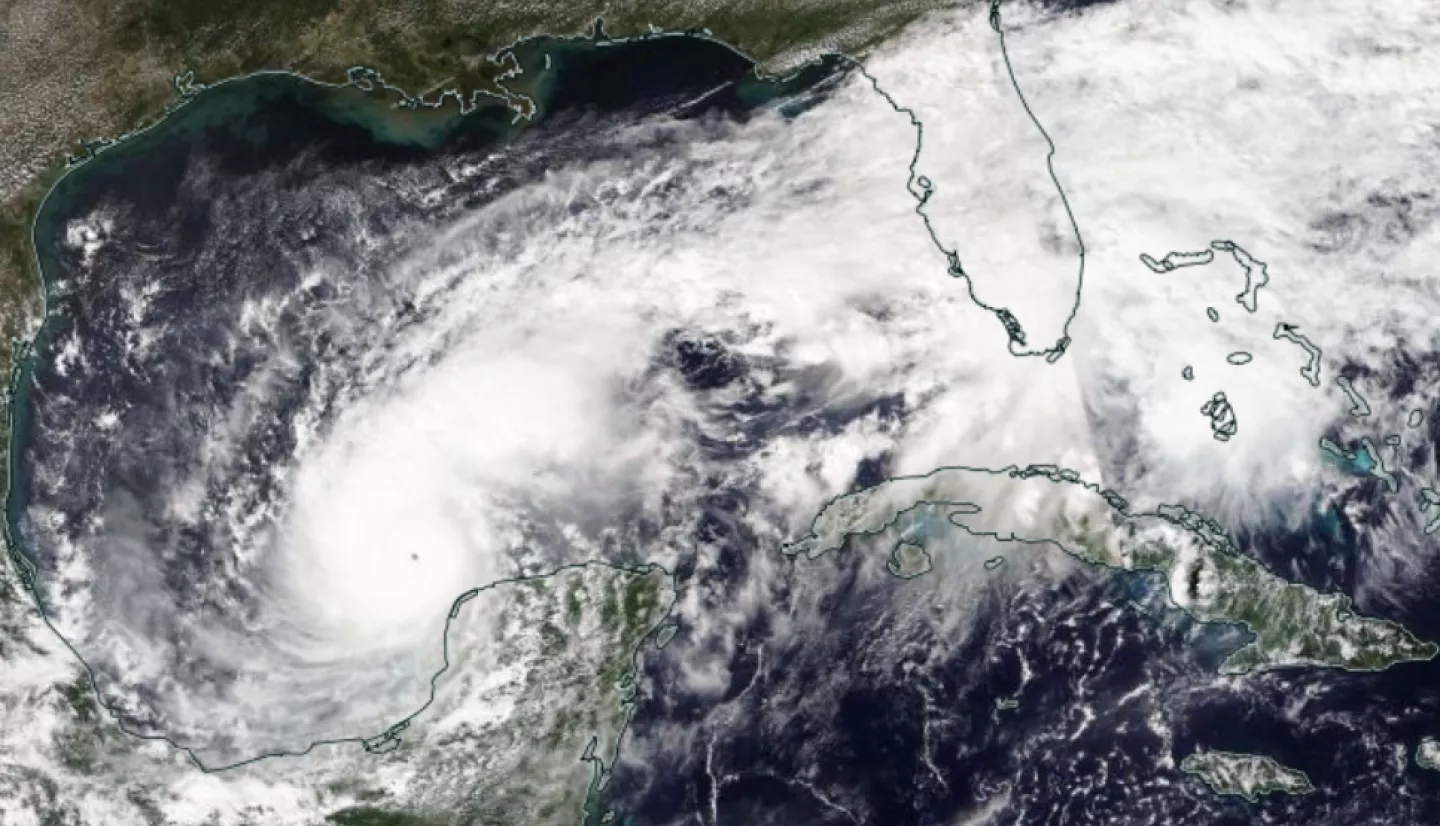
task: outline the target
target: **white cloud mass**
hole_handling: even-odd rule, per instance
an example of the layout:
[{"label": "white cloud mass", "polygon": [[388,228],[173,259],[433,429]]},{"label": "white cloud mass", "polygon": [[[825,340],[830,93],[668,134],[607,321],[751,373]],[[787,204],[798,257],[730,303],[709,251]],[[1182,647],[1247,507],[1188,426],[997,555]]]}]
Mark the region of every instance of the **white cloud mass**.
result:
[{"label": "white cloud mass", "polygon": [[[1401,356],[1436,350],[1435,199],[1429,179],[1440,113],[1440,17],[1426,3],[1127,1],[1066,15],[1006,2],[1007,45],[1024,96],[1058,148],[1053,161],[1086,247],[1084,293],[1061,361],[1011,357],[1002,326],[950,275],[907,189],[917,130],[857,72],[804,115],[601,124],[603,142],[643,147],[628,155],[575,156],[481,207],[450,211],[442,225],[393,216],[346,244],[408,250],[360,279],[344,260],[306,260],[304,282],[249,296],[232,317],[231,349],[260,358],[240,394],[206,411],[206,449],[191,462],[165,465],[166,513],[148,513],[120,489],[104,491],[103,521],[76,529],[65,513],[34,503],[27,524],[57,557],[52,607],[59,628],[98,669],[104,693],[214,766],[327,738],[376,735],[424,702],[452,599],[475,586],[599,557],[691,571],[676,609],[701,646],[674,690],[719,697],[741,624],[766,612],[770,583],[783,574],[779,546],[853,481],[863,460],[882,458],[886,474],[922,473],[942,465],[1059,464],[1145,505],[1179,501],[1234,530],[1306,523],[1357,480],[1316,447],[1323,434],[1405,438],[1394,468],[1401,478],[1355,584],[1361,607],[1401,600],[1433,550],[1415,492],[1440,480],[1440,469],[1404,416],[1433,397],[1439,371],[1401,388]],[[936,189],[927,211],[940,241],[957,249],[981,301],[1011,308],[1041,348],[1059,337],[1072,303],[1077,260],[1033,124],[1019,107],[983,9],[961,9],[915,24],[865,60],[869,77],[924,125],[917,169]],[[191,587],[216,591],[193,613],[150,563],[180,548],[148,531],[160,519],[212,528],[217,560]],[[288,455],[271,470],[276,497],[242,486],[214,492],[244,464],[245,439],[297,381],[306,388],[287,423]],[[695,541],[713,497],[744,492],[729,529],[753,532],[755,557],[719,603],[705,583],[729,570],[717,544]],[[1228,238],[1269,266],[1254,314],[1236,302],[1245,274],[1232,258],[1156,274],[1138,256],[1197,250]],[[700,391],[673,364],[678,340],[718,343],[746,368],[734,381]],[[84,266],[101,266],[128,218],[112,207],[66,229]],[[280,319],[320,294],[304,327],[352,365],[304,364]],[[492,173],[478,161],[448,168],[442,178],[388,181],[419,204]],[[127,294],[131,352],[144,363],[160,324],[157,295]],[[1302,379],[1303,351],[1270,335],[1278,322],[1293,323],[1324,352],[1321,388]],[[1200,408],[1219,390],[1235,405],[1239,431],[1218,442]],[[1354,421],[1333,376],[1358,365],[1373,417]],[[805,634],[824,614],[815,606],[773,621],[777,634]],[[174,779],[174,794],[208,796],[225,780]],[[949,603],[944,623],[962,628],[977,601]],[[85,370],[85,356],[62,339],[63,370]],[[248,184],[280,198],[278,175]],[[311,818],[302,801],[275,823]],[[182,662],[224,680],[187,679]],[[1060,578],[1067,561],[1030,572]],[[1243,367],[1225,362],[1237,350],[1254,354]],[[125,409],[104,413],[125,434]],[[369,219],[357,197],[353,230]],[[415,323],[392,308],[418,307]],[[117,808],[94,822],[123,822]]]}]

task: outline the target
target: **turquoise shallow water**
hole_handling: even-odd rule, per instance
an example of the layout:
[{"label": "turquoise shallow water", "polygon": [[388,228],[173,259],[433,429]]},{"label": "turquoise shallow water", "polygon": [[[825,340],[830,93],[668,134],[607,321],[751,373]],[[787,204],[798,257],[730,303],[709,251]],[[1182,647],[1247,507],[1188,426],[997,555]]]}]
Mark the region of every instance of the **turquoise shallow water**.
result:
[{"label": "turquoise shallow water", "polygon": [[[1432,732],[1439,664],[1423,663],[1375,675],[1301,671],[1262,675],[1242,688],[1206,681],[1236,642],[1237,630],[1196,630],[1182,619],[1163,622],[1119,604],[1147,597],[1159,584],[1139,577],[1100,578],[1083,571],[1053,590],[1007,593],[1005,605],[987,606],[978,629],[933,640],[894,621],[917,605],[949,610],[946,593],[924,596],[933,576],[871,589],[841,569],[837,589],[822,594],[833,631],[786,637],[767,627],[769,614],[746,618],[724,702],[734,703],[719,729],[701,723],[718,698],[686,693],[680,673],[706,654],[697,623],[678,632],[650,669],[634,731],[664,740],[684,731],[697,749],[651,765],[626,766],[607,792],[635,823],[688,822],[713,799],[726,822],[854,823],[809,789],[864,799],[872,823],[960,823],[1001,793],[1042,823],[1046,812],[1090,813],[1093,822],[1163,822],[1188,817],[1214,823],[1252,823],[1257,810],[1275,822],[1316,822],[1337,791],[1350,789],[1360,814],[1348,822],[1436,822],[1440,780],[1394,769],[1393,749]],[[646,44],[600,45],[577,41],[538,43],[520,60],[533,73],[524,88],[538,102],[537,120],[516,122],[512,111],[496,105],[466,113],[395,108],[393,94],[329,87],[282,75],[249,78],[206,90],[158,127],[107,150],[57,185],[36,227],[47,277],[69,266],[61,244],[67,222],[120,192],[131,206],[156,212],[167,238],[209,234],[202,216],[173,211],[197,144],[224,142],[223,172],[233,178],[284,168],[303,153],[357,172],[413,166],[542,132],[578,129],[578,112],[664,104],[698,115],[719,110],[735,116],[823,75],[825,67],[782,84],[754,79],[744,59],[718,45],[673,37]],[[1191,794],[1161,767],[1198,745],[1264,752],[1308,772],[1327,791],[1312,799],[1270,799],[1254,809]],[[55,298],[32,357],[21,364],[12,455],[20,466],[31,453],[31,414],[45,401],[29,391],[36,376],[51,382],[57,398],[71,389],[56,372],[53,342],[67,330],[96,321]],[[774,550],[733,531],[724,576],[700,584],[716,593],[717,618],[748,597],[724,589],[744,580],[743,566]],[[205,346],[206,309],[216,297],[195,291],[165,310],[197,327],[196,350]],[[84,424],[95,398],[76,391],[50,421]],[[896,645],[910,649],[915,670],[891,673],[871,666]],[[714,526],[741,525],[742,493],[716,501]],[[23,514],[29,489],[17,484],[7,505],[13,526]],[[165,456],[148,442],[133,460],[138,474]],[[801,570],[782,587],[800,593],[817,575]],[[1278,531],[1269,541],[1314,544],[1318,554],[1332,547]],[[50,434],[56,446],[72,435],[105,442],[79,427]],[[1150,723],[1163,717],[1174,740],[1154,735]],[[1304,726],[1295,724],[1296,697],[1306,699]],[[735,778],[712,798],[713,777]],[[998,713],[998,698],[1018,703]],[[784,605],[783,590],[765,597]]]}]

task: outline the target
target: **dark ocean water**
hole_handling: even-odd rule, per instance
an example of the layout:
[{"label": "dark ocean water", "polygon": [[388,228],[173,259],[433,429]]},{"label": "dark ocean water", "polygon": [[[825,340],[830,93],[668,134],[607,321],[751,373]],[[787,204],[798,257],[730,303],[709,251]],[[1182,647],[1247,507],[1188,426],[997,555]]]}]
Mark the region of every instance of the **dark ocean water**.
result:
[{"label": "dark ocean water", "polygon": [[[929,575],[908,581],[861,577],[859,555],[836,555],[792,566],[768,588],[776,610],[724,631],[746,640],[729,663],[730,686],[720,699],[691,697],[676,688],[687,657],[714,647],[698,627],[684,627],[664,651],[644,659],[643,689],[631,733],[637,759],[620,764],[604,796],[622,823],[651,824],[690,822],[764,824],[954,824],[1001,801],[1000,823],[1061,824],[1189,823],[1440,824],[1440,773],[1420,772],[1407,759],[1421,736],[1440,735],[1440,663],[1407,664],[1373,675],[1304,668],[1234,680],[1218,678],[1215,666],[1243,640],[1239,630],[1200,626],[1163,607],[1154,580],[1087,571],[1031,585],[998,583],[959,607]],[[385,294],[384,266],[408,251],[386,233],[406,221],[441,221],[534,180],[570,159],[649,149],[597,144],[595,124],[667,114],[735,118],[823,83],[843,68],[834,60],[778,84],[756,80],[742,56],[702,39],[668,37],[621,45],[539,40],[520,50],[540,111],[535,121],[515,123],[510,109],[395,109],[392,96],[271,74],[208,88],[156,127],[107,150],[57,183],[37,219],[35,235],[47,289],[48,316],[17,375],[7,526],[47,589],[56,559],[26,516],[37,503],[74,515],[74,532],[105,507],[104,495],[123,490],[141,513],[162,513],[170,476],[202,452],[216,412],[232,408],[238,389],[264,366],[263,340],[237,350],[225,321],[248,296],[298,290],[305,263],[321,256],[350,262],[358,280]],[[258,471],[295,448],[286,426],[322,379],[314,365],[347,363],[349,344],[317,330],[311,310],[337,298],[321,291],[280,323],[304,357],[243,434],[244,449],[209,482],[215,498],[247,479],[256,502],[281,495]],[[1215,796],[1172,764],[1198,747],[1263,753],[1307,773],[1320,790],[1305,797],[1270,796],[1255,804]],[[714,549],[718,567],[699,575],[681,565],[680,579],[724,608],[759,556],[776,553],[745,530],[746,490],[710,491],[694,540]],[[1243,537],[1270,564],[1296,560],[1307,582],[1326,589],[1354,589],[1352,559],[1373,541],[1366,528],[1336,516],[1298,532]],[[824,432],[866,415],[903,423],[904,400],[889,398],[797,418],[758,391],[727,410],[745,437],[698,445],[715,463],[752,454],[779,433]],[[147,562],[186,610],[202,606],[184,594],[195,580],[219,578],[216,526],[154,523],[107,553],[144,555],[149,544],[170,552]],[[724,336],[679,331],[656,369],[674,370],[697,395],[733,386],[757,367],[729,350]],[[121,204],[133,228],[87,265],[64,242],[68,221]],[[151,306],[164,338],[150,355],[136,355],[124,336],[124,292],[156,279],[165,287]],[[409,198],[397,184],[442,185],[448,161],[503,155],[485,179],[456,186],[438,203]],[[804,639],[778,638],[773,618],[806,601],[823,605],[828,623]],[[1423,637],[1440,640],[1440,613],[1419,597],[1408,612],[1387,609]],[[896,608],[917,605],[931,618],[964,609],[977,619],[952,637]],[[364,306],[420,325],[434,309],[397,299]],[[89,424],[99,411],[119,406],[131,411],[121,432],[101,432]],[[61,370],[59,341],[79,331],[84,365]],[[347,235],[360,220],[383,242],[358,258]],[[857,484],[873,483],[886,472],[882,456],[857,468]],[[174,667],[194,679],[225,680],[187,659]],[[360,219],[348,211],[355,201],[286,196],[358,193]]]},{"label": "dark ocean water", "polygon": [[[797,590],[824,587],[832,626],[796,644],[776,649],[763,622],[748,630],[752,653],[763,647],[767,669],[731,664],[742,685],[726,694],[724,715],[672,691],[681,662],[653,662],[633,729],[638,751],[660,747],[647,732],[695,731],[699,741],[676,760],[620,768],[610,793],[634,824],[710,821],[712,805],[720,822],[960,824],[998,802],[997,823],[1070,824],[1440,823],[1440,775],[1417,768],[1410,757],[1421,736],[1433,736],[1440,707],[1440,668],[1434,663],[1406,664],[1375,674],[1293,668],[1235,680],[1217,677],[1218,663],[1246,639],[1239,629],[1200,625],[1165,607],[1158,592],[1142,607],[1131,600],[1152,588],[1131,577],[1086,572],[1043,588],[995,589],[980,610],[981,621],[959,638],[939,639],[896,618],[895,605],[945,599],[925,577],[876,585],[797,569],[782,603]],[[1214,795],[1175,767],[1182,757],[1203,748],[1264,754],[1306,773],[1319,791],[1299,798],[1272,794],[1255,803]],[[899,667],[876,670],[877,648],[904,648]],[[1001,698],[1018,702],[1014,709],[996,709]],[[850,811],[827,806],[813,790]],[[715,801],[716,778],[728,778]],[[1031,672],[1022,682],[1022,660]]]},{"label": "dark ocean water", "polygon": [[[687,36],[659,36],[632,42],[538,39],[515,48],[538,107],[534,120],[517,120],[514,110],[496,103],[462,115],[453,104],[442,109],[396,107],[394,93],[318,84],[289,74],[262,74],[209,87],[157,126],[123,140],[60,180],[46,198],[33,229],[46,290],[47,316],[17,374],[11,455],[16,479],[6,504],[7,521],[25,555],[44,568],[44,554],[26,540],[23,514],[33,494],[34,468],[59,438],[70,461],[105,467],[113,439],[98,439],[94,455],[75,449],[66,421],[78,406],[93,409],[108,403],[145,405],[158,395],[149,378],[137,376],[112,328],[121,312],[116,300],[127,276],[136,289],[153,277],[166,287],[157,301],[174,348],[159,361],[165,373],[179,373],[180,392],[218,401],[256,366],[245,354],[229,365],[208,364],[203,356],[224,349],[228,324],[221,321],[238,299],[293,288],[307,259],[347,256],[347,210],[333,204],[286,204],[285,193],[334,192],[362,178],[420,186],[444,184],[444,164],[506,150],[482,186],[458,187],[443,204],[419,204],[385,187],[363,191],[370,210],[366,228],[381,236],[404,220],[443,220],[538,179],[569,159],[625,152],[625,147],[591,145],[587,132],[608,121],[635,121],[661,114],[677,118],[716,116],[744,120],[751,111],[834,80],[847,65],[831,58],[782,79],[758,79],[745,57],[715,42]],[[77,252],[64,244],[68,221],[119,204],[140,229],[115,253],[123,258],[82,269]],[[79,330],[92,370],[65,377],[55,370],[58,337]],[[55,423],[38,422],[36,412],[69,396]],[[356,262],[361,279],[375,279],[377,261]],[[262,192],[249,182],[269,175],[279,190]],[[220,201],[251,211],[249,215],[219,214]],[[401,255],[398,248],[383,251],[376,259]],[[333,356],[319,340],[316,357]],[[73,286],[57,295],[57,280]],[[147,270],[143,258],[162,259]],[[36,387],[50,400],[36,402]]]},{"label": "dark ocean water", "polygon": [[[537,118],[519,122],[508,108],[481,108],[469,113],[394,108],[395,95],[321,85],[283,74],[260,75],[207,88],[156,127],[113,146],[66,176],[46,198],[34,230],[45,279],[47,314],[32,351],[17,372],[7,525],[51,617],[62,593],[56,574],[64,546],[75,546],[93,569],[96,632],[120,614],[146,637],[170,640],[162,667],[180,683],[223,694],[238,677],[209,655],[190,617],[216,617],[240,633],[250,633],[269,582],[234,575],[242,548],[232,513],[261,528],[249,545],[265,547],[268,516],[284,505],[285,484],[276,474],[296,452],[300,415],[332,419],[350,400],[444,355],[434,351],[381,377],[361,375],[404,336],[444,311],[449,291],[422,297],[391,275],[395,262],[428,247],[428,232],[568,165],[626,161],[636,153],[671,157],[675,137],[662,132],[632,140],[624,127],[654,117],[694,121],[697,133],[712,138],[759,108],[801,102],[844,73],[834,60],[778,82],[758,79],[746,59],[712,41],[667,35],[629,43],[538,41],[527,44],[519,62],[540,72]],[[146,685],[122,685],[105,643],[71,639],[95,674],[103,696],[133,731],[165,735],[163,708]],[[75,222],[110,216],[115,229],[92,259],[66,241]],[[284,306],[262,325],[240,324],[250,307]],[[173,515],[180,495],[196,497],[202,507],[184,518]],[[318,266],[343,277],[306,281]],[[620,536],[653,530],[628,524]]]}]

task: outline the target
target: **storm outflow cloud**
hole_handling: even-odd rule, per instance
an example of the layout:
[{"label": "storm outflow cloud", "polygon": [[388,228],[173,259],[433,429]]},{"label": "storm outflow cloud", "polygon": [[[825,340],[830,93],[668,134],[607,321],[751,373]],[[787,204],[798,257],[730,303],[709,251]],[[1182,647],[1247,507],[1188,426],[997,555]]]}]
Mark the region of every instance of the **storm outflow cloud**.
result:
[{"label": "storm outflow cloud", "polygon": [[[51,394],[107,422],[108,466],[82,506],[88,522],[67,521],[57,470],[88,443],[63,441],[81,423],[42,402],[28,526],[53,561],[58,624],[100,672],[102,688],[142,721],[218,764],[328,738],[374,735],[419,705],[440,662],[440,636],[453,599],[474,586],[594,557],[696,565],[694,530],[706,517],[705,496],[758,490],[752,511],[775,539],[853,477],[859,462],[886,449],[905,412],[926,408],[959,367],[994,373],[1004,342],[963,343],[982,315],[932,267],[938,256],[915,225],[905,174],[914,149],[914,128],[861,78],[793,122],[770,110],[742,125],[715,115],[688,121],[612,119],[589,125],[590,135],[522,141],[491,159],[439,158],[428,167],[377,168],[357,199],[350,174],[309,156],[237,180],[216,159],[194,158],[176,196],[185,205],[203,191],[212,221],[196,243],[159,264],[131,250],[154,219],[116,194],[70,224],[72,284],[111,279],[86,324],[61,335]],[[229,260],[231,237],[249,237],[271,202],[314,226],[275,226],[277,261]],[[550,161],[550,170],[472,208],[424,212],[423,205],[485,187],[497,169]],[[186,289],[211,294],[203,319],[178,319],[161,308]],[[87,379],[106,368],[146,375],[131,397]],[[242,365],[218,393],[189,374],[209,372],[216,361]],[[219,339],[219,352],[180,352],[144,343]],[[192,268],[197,258],[228,275],[211,281]],[[141,490],[123,477],[144,467]]]},{"label": "storm outflow cloud", "polygon": [[[660,563],[683,574],[675,692],[722,697],[742,629],[764,617],[777,634],[821,633],[826,618],[817,606],[769,618],[788,565],[779,552],[832,496],[885,477],[949,466],[1063,465],[1143,506],[1179,501],[1238,531],[1302,522],[1360,482],[1316,447],[1321,436],[1404,436],[1403,460],[1420,435],[1399,425],[1440,376],[1400,388],[1396,364],[1434,348],[1433,195],[1426,180],[1440,73],[1420,46],[1438,24],[1394,5],[1368,12],[1360,28],[1340,3],[1240,7],[1141,0],[1064,16],[1005,4],[1011,74],[983,11],[962,11],[912,26],[796,116],[599,118],[500,148],[384,167],[332,165],[320,151],[242,176],[198,152],[161,209],[111,193],[66,220],[52,306],[89,313],[58,332],[35,396],[37,447],[28,448],[26,536],[45,563],[47,608],[135,728],[170,736],[215,766],[328,738],[376,735],[424,701],[451,602],[466,589],[587,559]],[[1437,475],[1431,455],[1393,463],[1403,485],[1381,527],[1401,543],[1361,563],[1356,591],[1396,601],[1429,549],[1413,494]],[[1234,255],[1158,273],[1139,258],[1210,249],[1228,240],[1268,267],[1253,313],[1239,300],[1246,274]],[[1062,359],[1015,358],[995,308],[1006,307],[1041,349],[1069,334]],[[1305,352],[1271,333],[1285,322],[1323,350],[1321,387],[1304,380]],[[1359,368],[1375,414],[1358,422],[1332,378]],[[1219,391],[1232,403],[1239,430],[1220,442],[1201,408]],[[978,596],[934,621],[958,638],[990,603]],[[206,223],[171,233],[170,216],[205,201]],[[1073,570],[1063,558],[1028,571],[1057,580]],[[662,745],[640,732],[634,758],[644,765]],[[969,282],[949,273],[953,248]]]}]

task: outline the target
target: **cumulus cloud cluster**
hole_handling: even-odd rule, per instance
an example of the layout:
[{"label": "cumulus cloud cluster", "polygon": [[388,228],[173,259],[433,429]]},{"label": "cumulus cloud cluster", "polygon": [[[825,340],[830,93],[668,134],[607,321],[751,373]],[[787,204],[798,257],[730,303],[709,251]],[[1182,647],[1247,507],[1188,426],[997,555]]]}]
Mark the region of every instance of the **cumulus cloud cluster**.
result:
[{"label": "cumulus cloud cluster", "polygon": [[[173,418],[129,418],[124,405],[96,409],[112,439],[153,440],[155,426],[211,428],[201,451],[164,461],[165,510],[140,508],[114,477],[84,526],[43,498],[30,504],[28,530],[54,560],[50,609],[110,693],[140,720],[217,764],[332,737],[369,736],[416,707],[435,668],[450,601],[474,586],[594,557],[663,563],[686,578],[678,610],[696,640],[675,691],[721,696],[741,627],[765,613],[784,562],[778,552],[830,498],[874,477],[955,465],[1060,464],[1139,503],[1182,502],[1235,529],[1299,523],[1355,477],[1325,461],[1316,442],[1346,420],[1348,403],[1330,381],[1344,365],[1364,365],[1375,418],[1377,443],[1414,404],[1382,399],[1406,353],[1433,351],[1434,290],[1426,165],[1439,76],[1421,45],[1437,25],[1424,11],[1388,6],[1357,28],[1346,6],[1133,1],[1069,16],[1005,5],[1011,77],[982,9],[950,13],[903,32],[800,116],[592,123],[600,153],[549,151],[547,173],[473,207],[378,216],[323,175],[306,191],[280,193],[277,174],[231,196],[240,221],[245,198],[327,198],[329,253],[295,252],[296,279],[267,281],[209,319],[225,326],[217,357],[257,363],[241,393],[161,403]],[[374,199],[434,205],[518,158],[499,152],[386,178]],[[165,362],[163,297],[121,285],[128,364],[154,370]],[[1270,278],[1253,313],[1236,301],[1245,275],[1233,258],[1156,274],[1139,257],[1202,249],[1223,238],[1267,263]],[[127,232],[125,209],[112,204],[70,228],[74,268],[106,267],[107,245]],[[204,526],[213,558],[185,593],[150,563],[184,553],[186,536],[163,525]],[[1047,148],[1015,93],[1014,82],[1056,146],[1055,171],[1084,240],[1085,284],[1072,322],[1079,252],[1045,164]],[[1011,310],[1039,348],[1071,335],[1064,359],[1014,358],[995,315],[972,302]],[[272,413],[284,424],[267,482],[246,488],[247,452]],[[1270,334],[1278,322],[1296,324],[1325,354],[1321,388],[1302,379],[1303,352]],[[1221,443],[1200,409],[1219,390],[1235,405],[1238,434]],[[1395,509],[1391,529],[1407,542],[1394,555],[1428,556],[1413,510]],[[86,370],[83,326],[56,344],[65,371]],[[1372,563],[1382,593],[1414,569],[1391,556]],[[1410,487],[1435,474],[1429,454],[1401,473]],[[58,488],[71,468],[62,461],[36,472]],[[916,175],[928,182],[927,223],[916,212]],[[947,248],[956,250],[970,284],[948,274]]]}]

